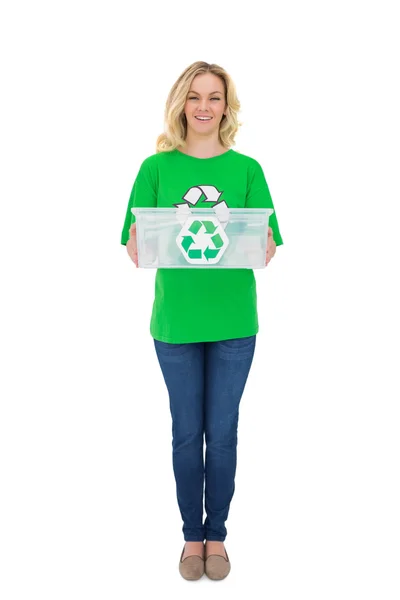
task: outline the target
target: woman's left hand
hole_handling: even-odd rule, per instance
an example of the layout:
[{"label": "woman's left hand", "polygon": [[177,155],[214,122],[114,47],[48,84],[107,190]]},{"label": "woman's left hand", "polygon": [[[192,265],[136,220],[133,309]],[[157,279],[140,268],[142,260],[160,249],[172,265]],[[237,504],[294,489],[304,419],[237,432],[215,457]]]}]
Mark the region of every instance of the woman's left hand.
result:
[{"label": "woman's left hand", "polygon": [[273,234],[271,226],[270,228],[269,226],[268,231],[267,247],[266,258],[266,265],[269,265],[268,264],[275,254],[276,250],[276,244],[273,238]]}]

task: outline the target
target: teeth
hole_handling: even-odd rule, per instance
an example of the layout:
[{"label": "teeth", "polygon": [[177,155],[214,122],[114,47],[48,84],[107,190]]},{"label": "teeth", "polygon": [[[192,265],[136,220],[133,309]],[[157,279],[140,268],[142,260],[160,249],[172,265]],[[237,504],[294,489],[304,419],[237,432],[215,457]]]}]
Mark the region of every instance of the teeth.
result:
[{"label": "teeth", "polygon": [[196,116],[195,118],[199,120],[211,120],[211,117],[200,117]]}]

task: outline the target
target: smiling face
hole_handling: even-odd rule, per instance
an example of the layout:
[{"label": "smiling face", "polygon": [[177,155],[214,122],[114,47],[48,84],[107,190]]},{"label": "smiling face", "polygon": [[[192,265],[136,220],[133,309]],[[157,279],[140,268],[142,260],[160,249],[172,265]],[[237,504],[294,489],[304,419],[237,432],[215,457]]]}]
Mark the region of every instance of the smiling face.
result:
[{"label": "smiling face", "polygon": [[184,112],[186,116],[188,130],[197,135],[205,135],[209,136],[219,131],[219,127],[223,116],[226,112],[225,94],[224,83],[219,77],[211,73],[205,73],[196,76],[193,80],[185,103]]}]

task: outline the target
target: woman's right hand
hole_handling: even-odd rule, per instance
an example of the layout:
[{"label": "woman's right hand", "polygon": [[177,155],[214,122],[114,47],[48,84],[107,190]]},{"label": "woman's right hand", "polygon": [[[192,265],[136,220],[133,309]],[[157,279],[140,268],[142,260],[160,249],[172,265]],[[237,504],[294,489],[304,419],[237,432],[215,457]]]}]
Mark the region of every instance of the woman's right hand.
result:
[{"label": "woman's right hand", "polygon": [[138,266],[138,257],[137,246],[136,227],[136,223],[133,223],[129,229],[129,233],[130,237],[126,244],[127,251],[130,257],[134,263],[137,268]]}]

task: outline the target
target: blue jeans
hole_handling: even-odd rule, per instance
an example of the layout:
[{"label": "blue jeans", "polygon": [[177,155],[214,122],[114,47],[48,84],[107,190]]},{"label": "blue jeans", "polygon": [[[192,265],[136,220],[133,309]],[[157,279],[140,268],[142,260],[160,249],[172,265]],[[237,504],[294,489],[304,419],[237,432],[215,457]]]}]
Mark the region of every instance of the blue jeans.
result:
[{"label": "blue jeans", "polygon": [[[198,541],[209,540],[224,541],[227,533],[225,525],[235,487],[234,481],[237,461],[237,435],[239,406],[255,352],[256,339],[256,335],[250,337],[212,342],[173,344],[154,340],[156,352],[168,391],[172,421],[172,454],[178,504],[183,522],[184,541]],[[206,518],[203,525],[203,489]],[[206,444],[205,459],[203,455],[204,439]]]}]

